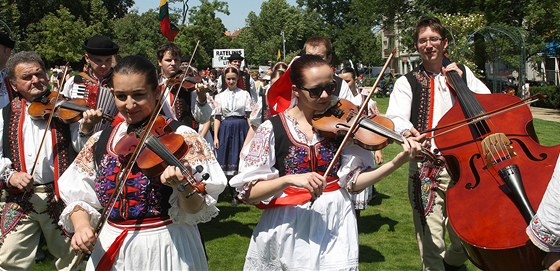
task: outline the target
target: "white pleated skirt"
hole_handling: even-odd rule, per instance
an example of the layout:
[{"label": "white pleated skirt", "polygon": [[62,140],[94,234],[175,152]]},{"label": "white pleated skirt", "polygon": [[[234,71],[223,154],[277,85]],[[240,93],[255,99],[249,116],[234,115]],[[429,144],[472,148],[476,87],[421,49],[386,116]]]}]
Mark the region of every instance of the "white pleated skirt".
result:
[{"label": "white pleated skirt", "polygon": [[[114,264],[111,270],[127,271],[150,270],[208,270],[207,261],[200,235],[197,227],[186,224],[171,223],[167,225],[155,228],[129,231],[119,251]],[[121,234],[122,230],[106,223],[100,234],[98,241],[90,258],[87,264],[86,270],[95,270],[95,267],[105,252],[111,245],[116,238]]]},{"label": "white pleated skirt", "polygon": [[322,194],[310,207],[310,202],[302,205],[266,209],[263,213],[261,218],[253,233],[243,269],[249,271],[261,270],[265,271],[280,270],[358,270],[358,260],[359,250],[357,224],[352,202],[347,191],[343,189]]}]

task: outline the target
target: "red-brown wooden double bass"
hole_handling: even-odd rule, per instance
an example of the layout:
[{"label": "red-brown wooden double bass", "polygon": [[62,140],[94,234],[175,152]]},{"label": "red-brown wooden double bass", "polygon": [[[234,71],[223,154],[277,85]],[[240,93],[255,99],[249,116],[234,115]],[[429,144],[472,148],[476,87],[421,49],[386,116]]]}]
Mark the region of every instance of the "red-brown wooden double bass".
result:
[{"label": "red-brown wooden double bass", "polygon": [[[437,148],[446,159],[449,172],[455,184],[448,190],[446,208],[451,225],[463,242],[464,247],[471,261],[482,270],[542,270],[542,261],[544,253],[534,246],[527,236],[525,229],[538,208],[551,177],[560,151],[560,145],[549,147],[539,145],[533,126],[531,113],[528,106],[515,107],[500,114],[485,114],[519,103],[520,99],[514,96],[505,94],[492,94],[482,95],[471,92],[459,74],[453,71],[447,73],[448,82],[455,91],[457,102],[439,121],[438,127],[455,126],[449,129],[435,129],[434,138]],[[459,127],[452,124],[467,119],[475,120]]]}]

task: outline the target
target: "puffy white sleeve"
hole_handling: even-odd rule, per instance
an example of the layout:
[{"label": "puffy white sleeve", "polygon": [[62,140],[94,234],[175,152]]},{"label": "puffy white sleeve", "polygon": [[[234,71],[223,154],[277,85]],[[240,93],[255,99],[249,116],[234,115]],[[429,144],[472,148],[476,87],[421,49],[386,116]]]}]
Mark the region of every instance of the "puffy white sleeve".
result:
[{"label": "puffy white sleeve", "polygon": [[[349,141],[342,151],[340,161],[341,161],[341,165],[337,173],[339,179],[339,183],[341,187],[346,187],[348,191],[352,191],[351,187],[356,180],[357,176],[363,171],[371,169],[375,167],[373,152],[365,149]],[[359,191],[355,193],[359,193]]]},{"label": "puffy white sleeve", "polygon": [[203,169],[203,171],[194,175],[194,177],[200,180],[202,176],[207,173],[210,177],[203,181],[207,194],[204,195],[205,203],[200,211],[194,214],[183,211],[179,206],[178,197],[182,195],[175,189],[169,200],[171,207],[169,211],[169,215],[174,222],[185,223],[193,225],[210,221],[213,217],[217,216],[219,211],[216,205],[219,195],[225,188],[227,184],[227,179],[219,164],[203,138],[194,130],[186,126],[180,126],[175,132],[181,134],[184,138],[189,148],[187,154],[183,157],[182,162],[187,162],[193,169],[200,165]]},{"label": "puffy white sleeve", "polygon": [[69,232],[74,232],[73,225],[69,217],[74,211],[76,207],[80,207],[90,215],[90,224],[95,225],[98,221],[101,215],[99,211],[102,207],[95,192],[95,184],[96,174],[93,153],[95,144],[99,138],[100,132],[95,133],[97,134],[92,135],[81,150],[76,158],[69,167],[58,180],[59,195],[66,205],[61,215],[58,224]]},{"label": "puffy white sleeve", "polygon": [[465,67],[466,79],[469,89],[474,92],[480,94],[490,94],[491,92],[485,84],[475,76],[473,72],[466,66]]},{"label": "puffy white sleeve", "polygon": [[[259,126],[250,142],[248,147],[243,149],[240,155],[239,173],[232,178],[229,182],[230,186],[235,187],[239,193],[240,198],[244,198],[250,188],[251,183],[258,181],[263,181],[275,179],[279,177],[279,171],[273,166],[276,162],[274,146],[275,146],[275,141],[272,124],[270,121],[266,121]],[[280,191],[279,194],[261,202],[266,204],[272,199],[282,194]]]},{"label": "puffy white sleeve", "polygon": [[560,252],[560,159],[558,159],[553,174],[536,214],[531,221],[526,231],[529,237],[534,244],[542,250],[548,252]]},{"label": "puffy white sleeve", "polygon": [[207,101],[206,103],[202,105],[197,102],[197,96],[196,91],[192,91],[190,92],[191,96],[191,112],[193,116],[194,119],[199,123],[204,123],[210,120],[211,115],[213,110],[208,100]]},{"label": "puffy white sleeve", "polygon": [[412,104],[412,92],[411,87],[407,80],[406,76],[400,76],[396,81],[392,92],[390,96],[388,108],[385,116],[391,119],[394,123],[395,127],[394,129],[396,133],[402,134],[406,130],[410,130],[413,126],[410,121]]}]

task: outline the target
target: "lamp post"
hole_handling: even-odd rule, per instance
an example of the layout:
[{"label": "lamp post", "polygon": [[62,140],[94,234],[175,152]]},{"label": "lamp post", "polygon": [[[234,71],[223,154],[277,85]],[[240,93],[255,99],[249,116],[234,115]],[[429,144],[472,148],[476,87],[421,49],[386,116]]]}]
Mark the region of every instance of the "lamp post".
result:
[{"label": "lamp post", "polygon": [[285,60],[285,54],[286,56],[285,49],[285,43],[286,39],[285,41],[284,31],[282,29],[281,33],[282,37],[283,49],[283,60]]}]

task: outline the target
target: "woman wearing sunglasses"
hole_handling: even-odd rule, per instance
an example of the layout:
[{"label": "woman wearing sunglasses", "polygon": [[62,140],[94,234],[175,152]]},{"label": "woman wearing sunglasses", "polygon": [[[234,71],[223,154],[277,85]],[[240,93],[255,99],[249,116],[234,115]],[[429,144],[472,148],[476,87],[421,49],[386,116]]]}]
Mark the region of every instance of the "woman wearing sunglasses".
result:
[{"label": "woman wearing sunglasses", "polygon": [[327,110],[333,103],[335,84],[330,66],[318,56],[304,55],[291,65],[292,96],[296,103],[293,107],[270,118],[259,126],[248,147],[242,151],[239,172],[230,182],[231,187],[236,187],[242,200],[265,210],[253,233],[243,269],[251,270],[358,270],[358,236],[356,220],[350,196],[377,182],[405,163],[420,150],[420,145],[412,139],[404,139],[403,150],[391,161],[374,170],[369,167],[372,163],[370,152],[350,143],[343,149],[342,156],[335,161],[333,169],[327,177],[323,175],[333,158],[339,146],[338,142],[323,137],[315,132],[312,126],[312,119],[315,113]]}]

